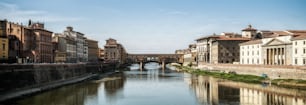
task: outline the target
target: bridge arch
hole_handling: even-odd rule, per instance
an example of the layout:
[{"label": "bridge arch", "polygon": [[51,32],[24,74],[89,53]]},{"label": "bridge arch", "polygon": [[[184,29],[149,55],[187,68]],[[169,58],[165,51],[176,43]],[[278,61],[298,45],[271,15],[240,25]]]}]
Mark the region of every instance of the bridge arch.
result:
[{"label": "bridge arch", "polygon": [[166,64],[169,63],[183,63],[181,62],[180,61],[180,60],[182,56],[181,54],[128,54],[127,58],[127,62],[130,63],[139,63],[140,69],[141,70],[143,70],[144,66],[144,64],[148,62],[153,62],[151,61],[161,64],[163,70],[164,69],[165,69]]}]

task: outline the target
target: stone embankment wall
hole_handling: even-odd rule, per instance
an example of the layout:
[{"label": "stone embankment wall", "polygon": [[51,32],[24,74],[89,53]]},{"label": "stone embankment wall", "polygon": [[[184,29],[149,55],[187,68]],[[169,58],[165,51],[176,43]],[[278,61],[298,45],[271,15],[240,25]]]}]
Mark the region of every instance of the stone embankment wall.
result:
[{"label": "stone embankment wall", "polygon": [[306,81],[306,66],[280,66],[262,65],[248,65],[230,64],[202,64],[197,68],[204,70],[218,70],[226,72],[233,71],[234,71],[239,74],[247,74],[260,76],[263,74],[267,74],[269,78],[276,79],[305,79]]},{"label": "stone embankment wall", "polygon": [[30,94],[39,91],[47,90],[48,89],[63,85],[80,81],[90,78],[94,76],[94,73],[101,71],[101,69],[99,65],[76,64],[23,64],[25,65],[19,64],[15,64],[17,65],[11,64],[13,65],[0,65],[0,101],[3,100],[11,98],[17,97],[20,95]]}]

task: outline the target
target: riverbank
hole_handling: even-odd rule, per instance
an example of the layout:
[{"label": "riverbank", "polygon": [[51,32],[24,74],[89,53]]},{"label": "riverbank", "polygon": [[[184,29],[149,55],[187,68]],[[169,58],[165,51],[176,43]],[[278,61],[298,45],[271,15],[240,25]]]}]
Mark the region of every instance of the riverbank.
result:
[{"label": "riverbank", "polygon": [[65,63],[61,64],[12,64],[0,65],[1,70],[0,71],[0,85],[1,83],[0,92],[0,102],[32,94],[37,93],[55,88],[62,86],[79,82],[96,77],[98,73],[102,73],[101,65],[97,64],[74,63]]},{"label": "riverbank", "polygon": [[215,64],[203,63],[199,63],[197,67],[193,67],[197,69],[208,70],[217,70],[227,72],[235,72],[239,74],[243,74],[261,76],[263,74],[267,75],[269,78],[274,79],[301,79],[306,80],[306,66],[279,65],[251,65],[233,64]]},{"label": "riverbank", "polygon": [[271,84],[282,87],[288,88],[301,89],[306,90],[306,80],[298,79],[272,79],[264,75],[263,76],[259,76],[246,74],[238,74],[235,72],[227,72],[227,73],[223,71],[221,72],[217,70],[204,70],[192,68],[184,66],[177,66],[178,69],[184,72],[187,72],[193,74],[200,75],[204,75],[211,76],[217,78],[225,79],[233,81],[243,82],[247,83],[266,84]]}]

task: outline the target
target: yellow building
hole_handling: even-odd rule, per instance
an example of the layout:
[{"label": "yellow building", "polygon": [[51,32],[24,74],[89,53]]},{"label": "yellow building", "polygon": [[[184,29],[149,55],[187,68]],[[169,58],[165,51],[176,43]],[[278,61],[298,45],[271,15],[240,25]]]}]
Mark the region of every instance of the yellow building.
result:
[{"label": "yellow building", "polygon": [[0,36],[0,61],[3,60],[7,60],[8,58],[8,38],[1,38]]},{"label": "yellow building", "polygon": [[8,46],[9,42],[8,43],[8,38],[6,34],[5,22],[4,21],[0,21],[0,63],[4,62],[2,61],[4,60],[8,60],[8,48],[9,50]]}]

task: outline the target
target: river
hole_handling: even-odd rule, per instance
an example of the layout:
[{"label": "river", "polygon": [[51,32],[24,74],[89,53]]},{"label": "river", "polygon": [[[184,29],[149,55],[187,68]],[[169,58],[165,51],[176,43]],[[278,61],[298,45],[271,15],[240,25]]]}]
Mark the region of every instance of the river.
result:
[{"label": "river", "polygon": [[185,73],[179,73],[175,71],[167,69],[165,70],[161,70],[151,65],[148,65],[152,68],[141,71],[137,70],[126,71],[119,73],[117,73],[99,80],[88,81],[58,88],[17,100],[15,104],[20,105],[219,105],[217,104],[224,105],[306,105],[306,91],[301,90],[281,88],[268,85],[256,84],[250,84],[228,81],[205,76],[198,76]]}]

